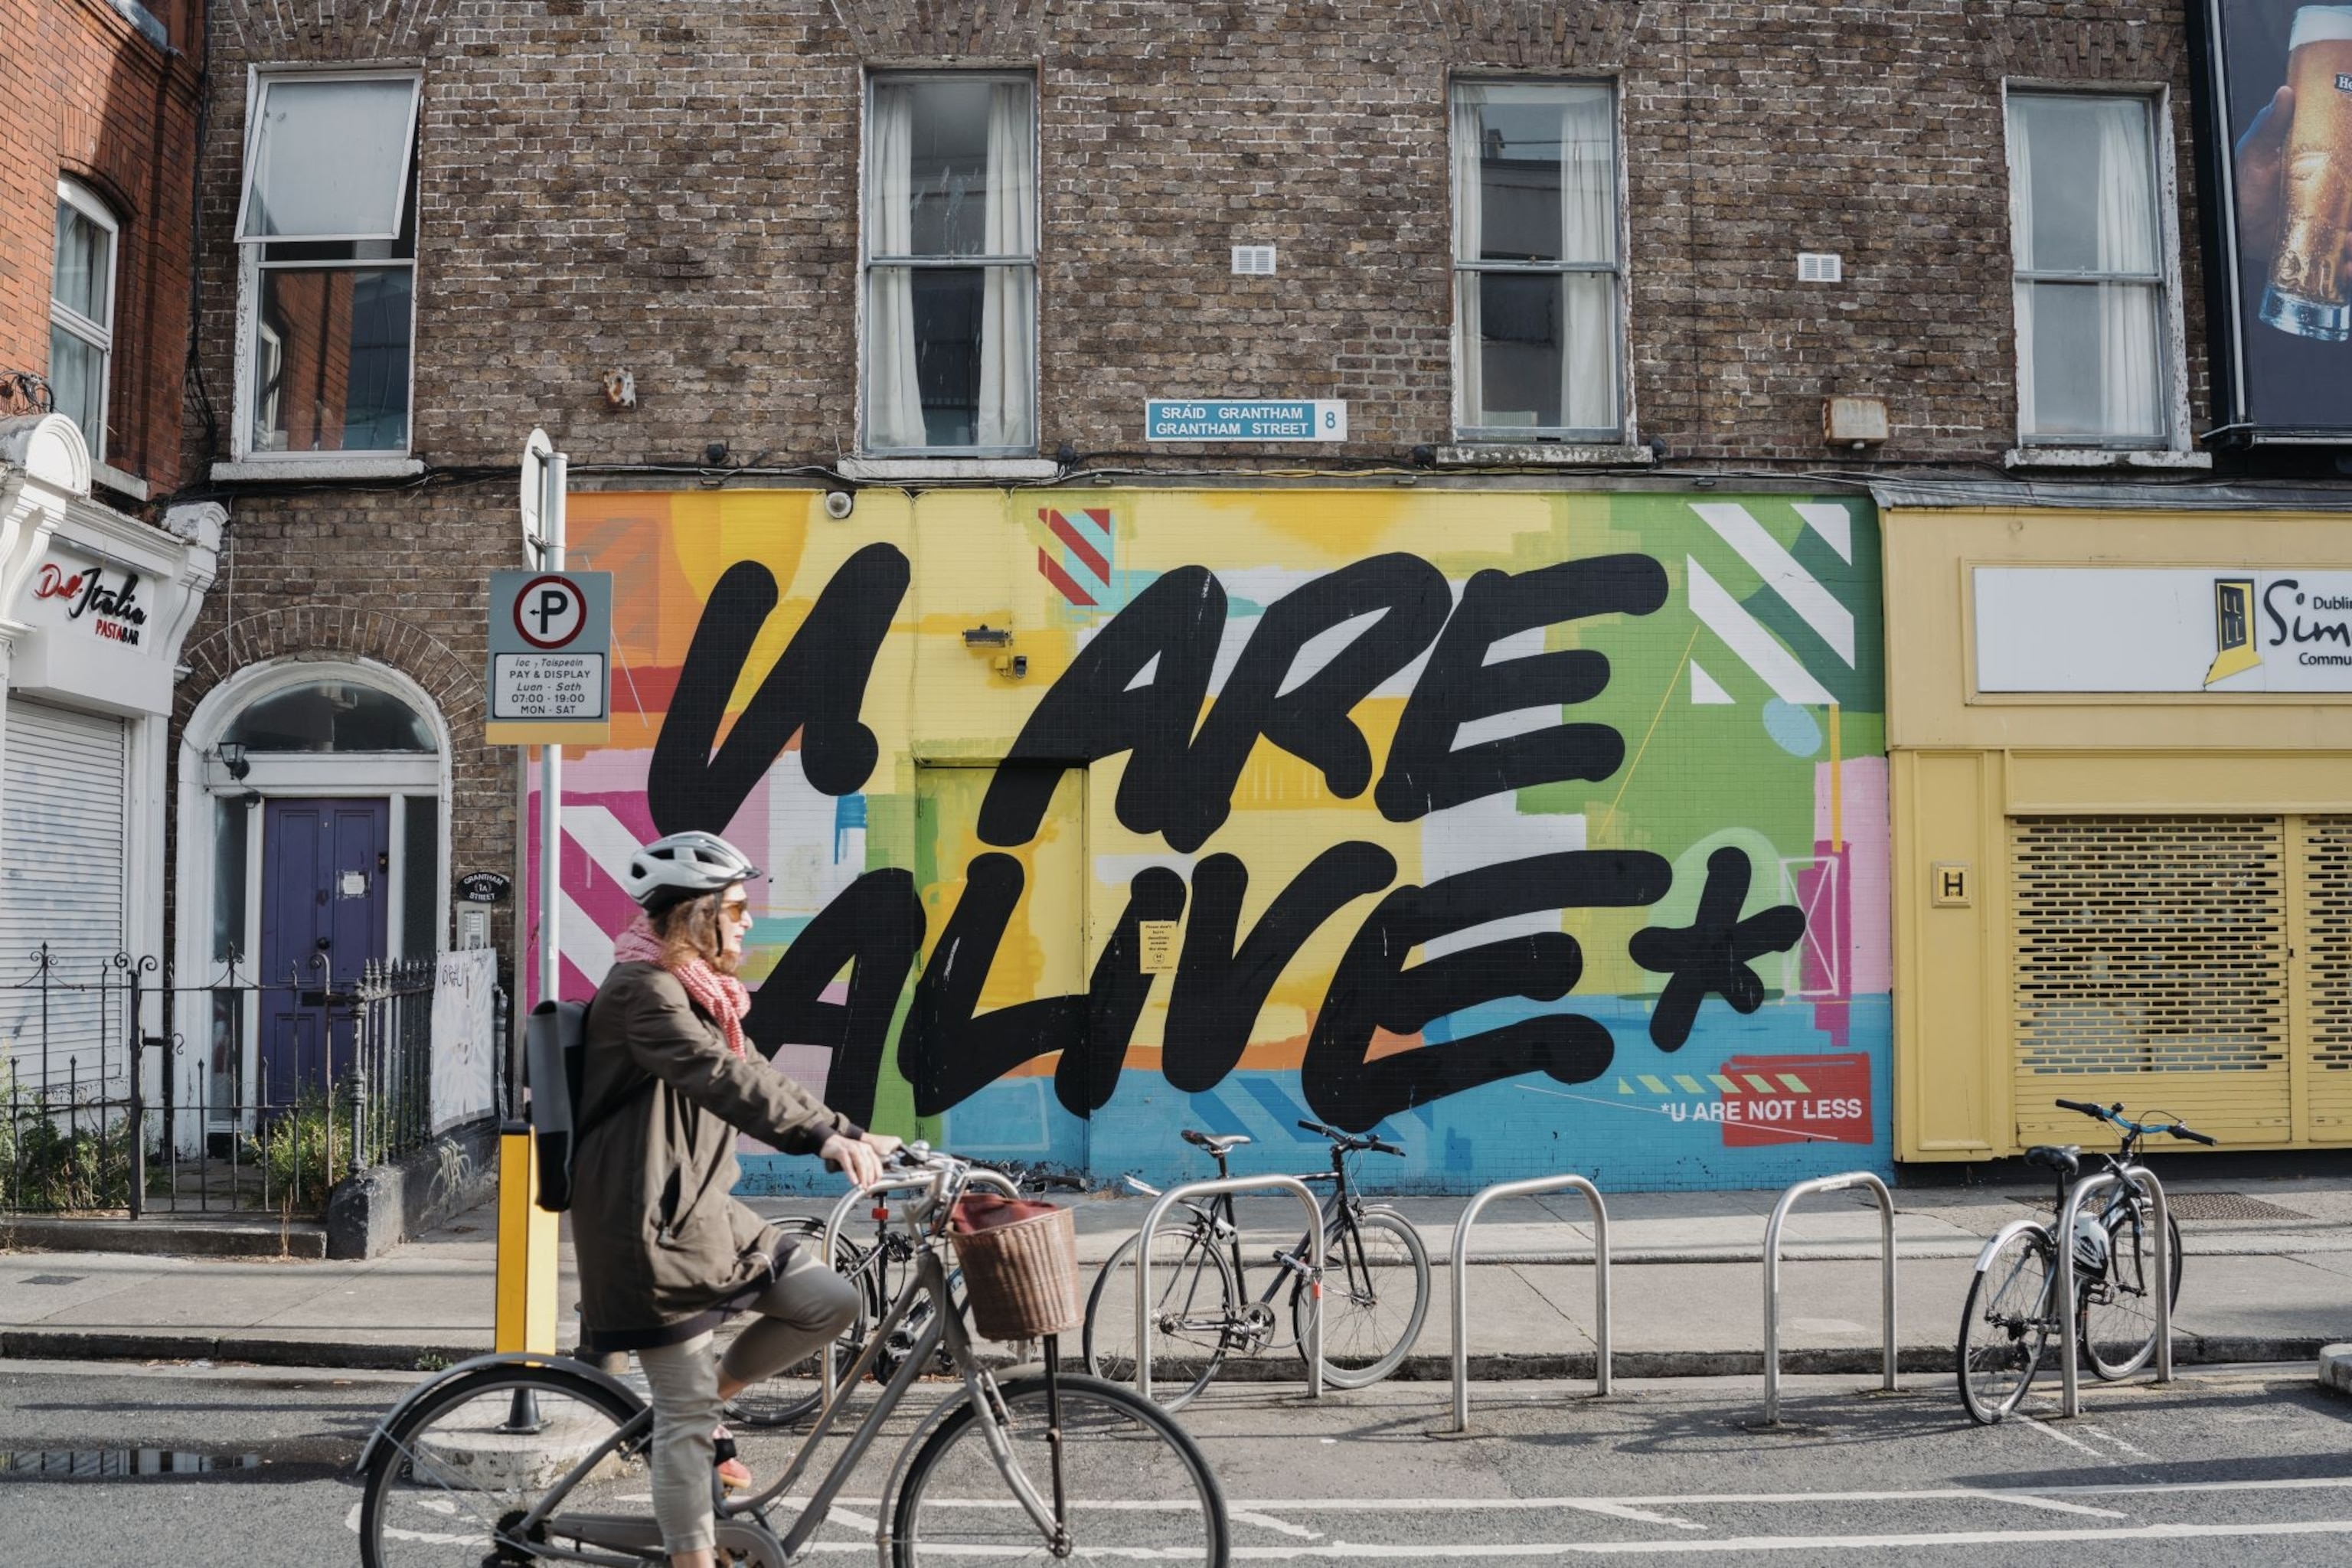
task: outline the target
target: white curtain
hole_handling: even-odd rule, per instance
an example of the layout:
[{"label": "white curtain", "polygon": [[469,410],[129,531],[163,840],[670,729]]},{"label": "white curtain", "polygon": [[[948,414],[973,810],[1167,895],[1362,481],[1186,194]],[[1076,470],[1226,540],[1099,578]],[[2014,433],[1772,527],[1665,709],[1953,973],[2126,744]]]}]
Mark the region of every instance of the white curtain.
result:
[{"label": "white curtain", "polygon": [[[1606,92],[1578,92],[1563,103],[1561,138],[1561,258],[1572,261],[1612,261],[1616,239],[1612,102]],[[1563,331],[1560,400],[1562,424],[1575,428],[1605,429],[1616,427],[1613,277],[1606,273],[1576,273],[1563,276]]]},{"label": "white curtain", "polygon": [[[867,380],[867,442],[876,448],[915,447],[928,445],[918,376],[911,273],[906,267],[876,268],[869,272]],[[868,255],[905,256],[911,247],[913,96],[910,87],[884,83],[876,87],[869,132]]]},{"label": "white curtain", "polygon": [[[2030,128],[2033,122],[2030,116],[2020,114],[2015,117],[2011,164],[2013,246],[2021,267],[2032,268],[2034,256],[2034,147]],[[2041,429],[2037,404],[2035,285],[2020,278],[2013,284],[2015,328],[2018,349],[2017,395],[2021,432],[2030,435]]]},{"label": "white curtain", "polygon": [[[2127,100],[2100,106],[2098,117],[2099,193],[2097,213],[2098,267],[2104,271],[2157,271],[2148,111],[2140,100]],[[2142,437],[2159,434],[2156,290],[2145,286],[2110,285],[2100,289],[2103,428],[2106,434]]]},{"label": "white curtain", "polygon": [[[1452,117],[1454,215],[1454,254],[1458,262],[1475,260],[1481,255],[1484,218],[1484,197],[1482,155],[1482,108],[1486,100],[1485,89],[1473,86],[1457,86]],[[1458,423],[1467,427],[1485,425],[1482,363],[1483,314],[1479,274],[1456,270],[1457,336],[1454,370],[1460,411]]]},{"label": "white curtain", "polygon": [[[1029,359],[1034,338],[1034,278],[1027,268],[1001,266],[986,268],[983,295],[977,442],[982,447],[1027,447],[1034,445],[1034,394]],[[1035,184],[1033,164],[1028,89],[1024,83],[1000,83],[992,88],[987,132],[987,187],[984,247],[990,256],[1030,255],[1035,228]]]},{"label": "white curtain", "polygon": [[2019,279],[2014,285],[2021,430],[2027,435],[2152,438],[2166,430],[2159,340],[2162,293],[2150,118],[2144,100],[2121,98],[2105,100],[2024,96],[2012,100],[2011,211],[2020,268],[2030,272],[2147,274],[2148,281],[2074,282]]}]

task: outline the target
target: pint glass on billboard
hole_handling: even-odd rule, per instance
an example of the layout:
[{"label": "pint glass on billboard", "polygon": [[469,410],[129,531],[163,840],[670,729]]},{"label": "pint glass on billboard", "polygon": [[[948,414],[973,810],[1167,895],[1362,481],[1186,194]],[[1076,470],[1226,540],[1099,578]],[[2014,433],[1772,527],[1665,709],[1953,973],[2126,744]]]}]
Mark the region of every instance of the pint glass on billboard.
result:
[{"label": "pint glass on billboard", "polygon": [[2352,279],[2347,279],[2342,258],[2352,226],[2352,5],[2305,5],[2296,14],[2289,41],[2288,82],[2294,92],[2294,115],[2284,166],[2284,228],[2260,310],[2263,321],[2294,335],[2337,342],[2352,337]]}]

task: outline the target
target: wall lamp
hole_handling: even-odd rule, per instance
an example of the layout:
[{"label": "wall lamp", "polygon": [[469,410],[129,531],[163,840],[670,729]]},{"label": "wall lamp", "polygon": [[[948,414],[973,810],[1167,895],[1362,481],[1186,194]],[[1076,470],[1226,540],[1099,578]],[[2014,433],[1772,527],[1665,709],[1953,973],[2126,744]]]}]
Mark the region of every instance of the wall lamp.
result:
[{"label": "wall lamp", "polygon": [[240,783],[247,777],[251,765],[245,742],[223,742],[216,748],[216,754],[232,779]]}]

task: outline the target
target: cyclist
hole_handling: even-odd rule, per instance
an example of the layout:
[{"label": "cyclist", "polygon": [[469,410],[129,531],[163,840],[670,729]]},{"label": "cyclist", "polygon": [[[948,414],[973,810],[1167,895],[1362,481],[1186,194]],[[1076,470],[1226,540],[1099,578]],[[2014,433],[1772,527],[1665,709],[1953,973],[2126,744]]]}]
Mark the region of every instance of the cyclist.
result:
[{"label": "cyclist", "polygon": [[[856,1289],[733,1197],[737,1128],[791,1153],[816,1153],[860,1184],[875,1179],[899,1140],[865,1131],[749,1052],[742,1027],[750,995],[734,973],[750,919],[745,883],[762,875],[737,848],[713,835],[689,831],[661,837],[633,855],[622,880],[643,911],[614,945],[616,961],[590,1007],[572,1219],[586,1353],[636,1352],[649,1385],[656,1420],[651,1454],[653,1505],[673,1568],[711,1568],[714,1549],[713,1466],[730,1485],[749,1479],[720,1448],[722,1405],[735,1394],[831,1342],[857,1312]],[[721,1359],[712,1354],[713,1329],[730,1313],[758,1314]]]}]

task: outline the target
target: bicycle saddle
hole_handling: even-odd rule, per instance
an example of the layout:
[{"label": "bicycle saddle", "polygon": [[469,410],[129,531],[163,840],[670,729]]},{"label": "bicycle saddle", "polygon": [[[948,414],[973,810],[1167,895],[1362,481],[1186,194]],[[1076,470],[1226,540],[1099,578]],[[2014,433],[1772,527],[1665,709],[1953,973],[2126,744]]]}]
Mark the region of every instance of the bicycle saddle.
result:
[{"label": "bicycle saddle", "polygon": [[1252,1140],[1246,1135],[1216,1135],[1202,1133],[1194,1130],[1182,1130],[1181,1137],[1187,1142],[1213,1152],[1221,1154],[1234,1147],[1250,1143]]},{"label": "bicycle saddle", "polygon": [[2078,1173],[2080,1164],[2080,1145],[2055,1146],[2043,1145],[2029,1148],[2022,1156],[2028,1163],[2039,1165],[2073,1176]]}]

